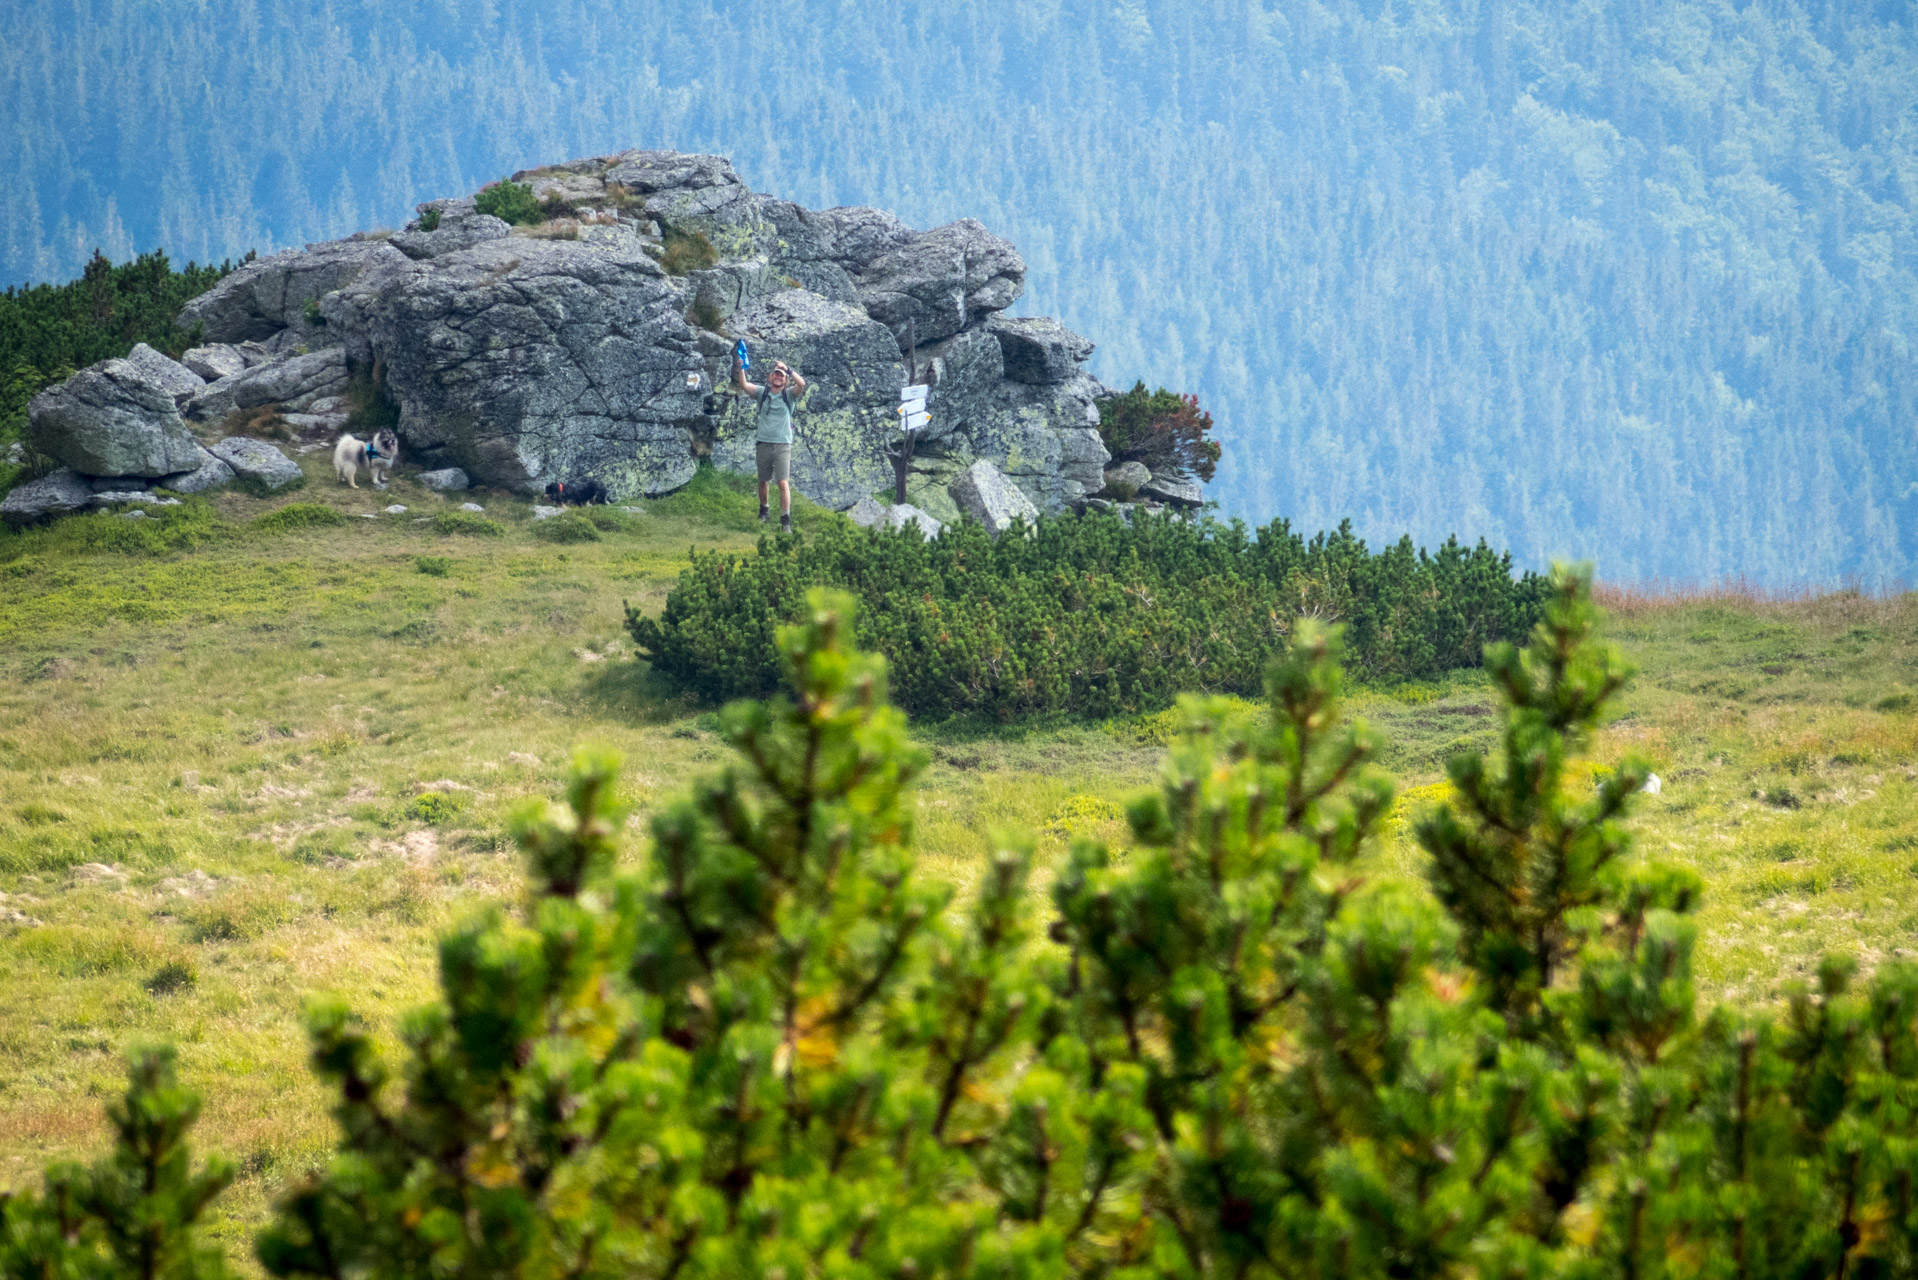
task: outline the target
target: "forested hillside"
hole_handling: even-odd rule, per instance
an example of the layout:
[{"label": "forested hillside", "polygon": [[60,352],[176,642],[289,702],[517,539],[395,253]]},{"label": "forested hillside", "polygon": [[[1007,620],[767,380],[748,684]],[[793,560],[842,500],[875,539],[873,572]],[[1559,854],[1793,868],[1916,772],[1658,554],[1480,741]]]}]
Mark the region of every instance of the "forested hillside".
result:
[{"label": "forested hillside", "polygon": [[0,283],[70,278],[98,245],[117,260],[152,247],[201,262],[403,220],[414,200],[462,191],[521,166],[637,145],[723,151],[754,185],[810,204],[880,204],[921,225],[975,215],[1022,246],[1032,267],[1026,311],[1055,314],[1101,342],[1095,372],[1198,392],[1218,421],[1226,452],[1210,491],[1230,512],[1317,529],[1349,514],[1368,539],[1483,537],[1534,565],[1553,554],[1594,555],[1606,577],[1753,575],[1767,581],[1918,579],[1918,233],[1918,46],[1910,4],[1687,0],[1573,5],[1513,0],[1425,0],[1263,5],[1255,0],[949,0],[934,7],[854,1],[435,0],[414,6],[210,0],[191,6],[52,0],[0,9]]}]

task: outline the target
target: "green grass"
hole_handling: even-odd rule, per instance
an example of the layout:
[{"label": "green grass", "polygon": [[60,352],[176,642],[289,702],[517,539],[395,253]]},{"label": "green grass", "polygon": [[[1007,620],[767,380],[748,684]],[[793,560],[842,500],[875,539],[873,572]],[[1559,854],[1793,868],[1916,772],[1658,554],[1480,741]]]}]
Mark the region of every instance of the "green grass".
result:
[{"label": "green grass", "polygon": [[306,501],[291,503],[256,518],[251,526],[261,533],[283,533],[307,529],[335,527],[348,523],[348,517],[337,508],[320,503]]},{"label": "green grass", "polygon": [[[0,1184],[21,1181],[51,1158],[94,1151],[104,1131],[99,1100],[121,1087],[120,1051],[138,1036],[178,1042],[185,1079],[208,1095],[203,1140],[242,1163],[238,1193],[221,1203],[234,1253],[280,1187],[325,1156],[332,1127],[306,1066],[299,1009],[312,992],[346,991],[390,1033],[395,1016],[433,991],[436,931],[483,902],[515,899],[519,874],[502,832],[514,805],[558,793],[569,750],[585,742],[623,750],[636,831],[693,777],[726,761],[714,713],[661,689],[631,657],[620,601],[658,610],[690,546],[748,552],[760,530],[751,480],[708,471],[637,518],[612,509],[581,512],[597,540],[547,543],[524,500],[482,492],[477,516],[399,477],[387,493],[341,488],[317,453],[298,501],[226,493],[143,523],[89,515],[0,540],[0,905],[40,923],[0,926]],[[1897,697],[1918,686],[1918,596],[1880,602],[1841,597],[1798,603],[1685,602],[1620,611],[1609,628],[1645,672],[1589,763],[1602,770],[1629,747],[1649,754],[1666,784],[1637,824],[1644,849],[1694,865],[1707,883],[1701,982],[1710,994],[1769,1001],[1826,947],[1854,947],[1871,963],[1918,937],[1918,712]],[[967,886],[993,829],[1031,831],[1049,868],[1077,836],[1120,837],[1125,799],[1151,782],[1177,716],[1171,713],[1124,723],[918,726],[932,757],[920,793],[916,838],[932,873]],[[1376,868],[1416,875],[1410,817],[1440,794],[1446,754],[1489,744],[1497,726],[1483,678],[1469,671],[1441,681],[1356,692],[1359,710],[1384,732],[1403,795]],[[798,502],[798,528],[834,517]],[[409,514],[361,520],[397,500]]]},{"label": "green grass", "polygon": [[[757,487],[752,477],[722,471],[710,466],[701,466],[688,485],[666,498],[649,504],[647,510],[650,515],[699,523],[734,532],[755,533],[767,528],[757,521]],[[792,498],[795,520],[802,528],[807,515],[823,515],[823,510],[795,491]],[[773,504],[778,503],[775,490],[769,496]]]},{"label": "green grass", "polygon": [[602,537],[600,529],[585,511],[574,509],[535,523],[531,531],[533,536],[544,542],[563,545],[600,541]]}]

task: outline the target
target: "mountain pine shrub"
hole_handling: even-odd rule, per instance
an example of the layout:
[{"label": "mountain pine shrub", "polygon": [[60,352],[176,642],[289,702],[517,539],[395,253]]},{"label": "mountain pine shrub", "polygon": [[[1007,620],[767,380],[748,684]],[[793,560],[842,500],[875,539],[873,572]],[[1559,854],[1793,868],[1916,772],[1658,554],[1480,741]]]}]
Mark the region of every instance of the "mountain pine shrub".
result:
[{"label": "mountain pine shrub", "polygon": [[1132,461],[1140,462],[1156,475],[1190,476],[1206,482],[1213,478],[1221,453],[1221,445],[1210,436],[1214,424],[1210,413],[1200,408],[1196,395],[1181,395],[1162,388],[1149,392],[1141,380],[1129,391],[1112,395],[1100,402],[1100,433],[1114,464]]},{"label": "mountain pine shrub", "polygon": [[[66,284],[11,287],[0,293],[0,453],[25,430],[28,403],[35,394],[86,366],[108,358],[125,357],[140,341],[175,355],[192,344],[192,335],[180,333],[173,324],[182,306],[254,256],[205,268],[191,262],[176,272],[164,253],[156,252],[116,265],[96,251],[80,278]],[[0,462],[0,489],[21,477],[23,470]],[[52,469],[51,460],[31,457],[25,473]]]},{"label": "mountain pine shrub", "polygon": [[959,523],[928,542],[914,530],[861,530],[839,521],[819,522],[801,539],[763,540],[755,556],[695,552],[657,620],[628,609],[628,631],[657,671],[708,699],[765,696],[781,686],[775,630],[801,615],[809,589],[824,586],[851,591],[860,602],[857,642],[886,656],[894,698],[915,716],[978,715],[1004,719],[1046,711],[1105,717],[1164,709],[1184,690],[1259,696],[1266,667],[1304,617],[1341,622],[1351,665],[1369,679],[1404,679],[1476,664],[1489,641],[1516,639],[1536,620],[1545,583],[1534,574],[1513,575],[1509,557],[1449,541],[1434,554],[1414,549],[1408,539],[1375,554],[1345,526],[1307,541],[1281,520],[1252,533],[1243,525],[1092,516],[1041,521],[1031,538],[992,539],[977,524]]},{"label": "mountain pine shrub", "polygon": [[230,1274],[219,1251],[202,1240],[198,1229],[210,1203],[230,1183],[235,1169],[223,1160],[209,1160],[195,1173],[185,1136],[200,1112],[199,1098],[179,1085],[171,1049],[139,1046],[130,1054],[128,1090],[106,1109],[115,1139],[109,1157],[89,1168],[63,1163],[47,1170],[42,1193],[0,1194],[0,1275],[39,1280],[222,1280]]},{"label": "mountain pine shrub", "polygon": [[[1488,656],[1505,705],[1498,752],[1454,761],[1445,805],[1416,821],[1432,888],[1377,878],[1367,851],[1394,804],[1373,733],[1343,713],[1340,630],[1303,621],[1267,673],[1265,705],[1188,695],[1159,788],[1131,804],[1122,846],[1077,838],[1038,918],[1028,844],[990,835],[977,884],[961,895],[915,871],[911,783],[924,761],[888,700],[885,663],[854,648],[851,599],[812,593],[801,621],[776,633],[789,693],[723,712],[736,760],[653,818],[651,855],[622,873],[616,760],[579,756],[565,805],[532,805],[513,820],[529,873],[523,901],[477,914],[441,941],[441,1000],[406,1019],[392,1062],[342,1003],[311,1008],[315,1065],[336,1090],[339,1154],[285,1194],[258,1254],[274,1276],[962,1277],[1248,1277],[1882,1278],[1918,1276],[1918,965],[1888,963],[1861,989],[1851,961],[1834,958],[1777,1013],[1696,1009],[1690,974],[1699,884],[1634,853],[1626,825],[1643,767],[1629,760],[1588,793],[1569,767],[1627,676],[1616,654],[1594,643],[1587,580],[1558,572],[1529,645]],[[112,1168],[146,1167],[129,1152],[164,1150],[148,1191],[10,1201],[1,1242],[7,1275],[158,1275],[119,1223],[148,1222],[157,1257],[194,1258],[191,1229],[219,1170],[190,1180],[176,1122],[159,1142],[124,1124]]]},{"label": "mountain pine shrub", "polygon": [[547,218],[530,185],[506,179],[483,188],[476,196],[476,212],[494,216],[512,225],[537,225]]}]

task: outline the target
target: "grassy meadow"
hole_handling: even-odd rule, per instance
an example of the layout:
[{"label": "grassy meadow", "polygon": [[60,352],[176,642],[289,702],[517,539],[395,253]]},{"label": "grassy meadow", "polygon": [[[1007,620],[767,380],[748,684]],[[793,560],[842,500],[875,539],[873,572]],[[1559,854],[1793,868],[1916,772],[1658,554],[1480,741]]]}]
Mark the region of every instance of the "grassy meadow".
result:
[{"label": "grassy meadow", "polygon": [[[334,484],[323,453],[305,458],[310,483],[299,493],[268,500],[230,492],[157,522],[104,514],[0,538],[0,1186],[28,1181],[49,1158],[90,1154],[104,1131],[100,1101],[122,1086],[121,1051],[134,1038],[178,1043],[184,1077],[207,1095],[198,1142],[239,1160],[222,1227],[235,1256],[285,1180],[322,1159],[331,1143],[325,1100],[304,1064],[302,1002],[317,991],[345,992],[377,1027],[430,996],[436,934],[452,918],[518,891],[504,817],[525,798],[556,795],[571,748],[615,746],[625,757],[636,825],[725,754],[712,711],[659,688],[632,658],[621,601],[659,608],[691,545],[749,551],[757,534],[750,494],[712,475],[603,531],[578,518],[548,529],[501,493],[440,498],[401,478],[385,494]],[[1696,867],[1707,884],[1701,982],[1709,996],[1764,1003],[1828,949],[1851,948],[1868,962],[1918,947],[1918,596],[1608,595],[1610,632],[1643,672],[1596,750],[1594,771],[1634,749],[1651,759],[1664,789],[1641,810],[1642,850]],[[994,828],[1025,828],[1059,859],[1075,834],[1118,836],[1121,801],[1151,783],[1171,716],[1009,730],[934,725],[921,731],[933,761],[920,788],[919,846],[932,874],[965,884]],[[1389,741],[1403,796],[1390,833],[1373,856],[1380,875],[1417,875],[1406,819],[1444,793],[1443,759],[1491,743],[1494,702],[1482,678],[1357,691],[1354,705]],[[463,497],[486,507],[483,517],[451,515]],[[797,524],[840,518],[800,506]]]}]

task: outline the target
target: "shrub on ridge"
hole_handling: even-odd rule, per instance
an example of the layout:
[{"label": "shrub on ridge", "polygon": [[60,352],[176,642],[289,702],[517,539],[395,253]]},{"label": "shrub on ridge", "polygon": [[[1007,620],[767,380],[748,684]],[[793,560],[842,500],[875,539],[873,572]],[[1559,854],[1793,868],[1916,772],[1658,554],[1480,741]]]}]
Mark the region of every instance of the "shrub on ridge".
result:
[{"label": "shrub on ridge", "polygon": [[695,551],[656,620],[629,608],[626,624],[643,655],[667,678],[709,699],[767,695],[780,683],[773,632],[799,614],[809,588],[848,589],[860,600],[858,642],[887,656],[894,697],[916,716],[984,715],[1002,719],[1044,711],[1103,717],[1157,711],[1188,690],[1257,696],[1266,664],[1283,650],[1301,617],[1341,621],[1351,664],[1369,679],[1407,678],[1477,664],[1486,642],[1520,637],[1536,618],[1544,582],[1534,574],[1513,575],[1509,557],[1449,541],[1434,554],[1415,550],[1408,539],[1375,554],[1345,526],[1307,541],[1281,520],[1253,533],[1241,525],[1092,516],[1041,521],[1030,538],[991,539],[977,524],[957,523],[929,542],[911,530],[859,530],[842,521],[823,521],[799,539],[764,539],[751,557]]}]

